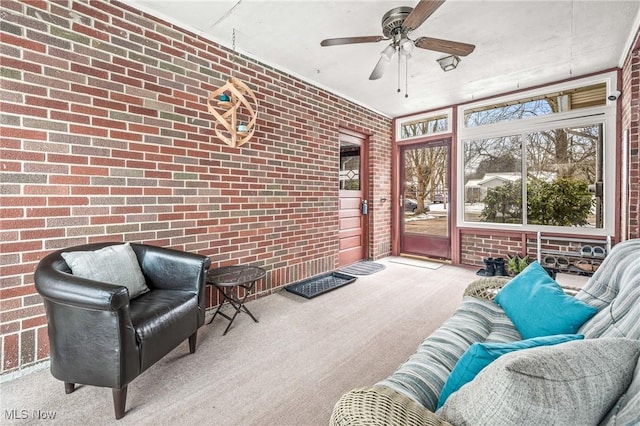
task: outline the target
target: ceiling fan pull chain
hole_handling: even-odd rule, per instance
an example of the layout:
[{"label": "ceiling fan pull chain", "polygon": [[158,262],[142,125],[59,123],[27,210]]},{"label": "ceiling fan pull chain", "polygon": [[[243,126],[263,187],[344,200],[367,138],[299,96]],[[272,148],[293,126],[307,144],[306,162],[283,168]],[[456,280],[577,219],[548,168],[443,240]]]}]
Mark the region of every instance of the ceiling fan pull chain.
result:
[{"label": "ceiling fan pull chain", "polygon": [[400,77],[401,73],[401,56],[402,55],[398,54],[398,80],[397,87],[398,85],[397,92],[398,93],[402,92],[401,91],[400,85],[401,85]]},{"label": "ceiling fan pull chain", "polygon": [[409,56],[407,55],[405,59],[405,98],[408,98],[408,64]]}]

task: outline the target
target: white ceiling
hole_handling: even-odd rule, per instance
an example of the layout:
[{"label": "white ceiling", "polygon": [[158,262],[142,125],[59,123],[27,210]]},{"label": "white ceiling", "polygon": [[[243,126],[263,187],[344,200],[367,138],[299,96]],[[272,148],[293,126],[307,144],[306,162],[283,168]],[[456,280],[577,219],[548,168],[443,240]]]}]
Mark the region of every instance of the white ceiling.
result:
[{"label": "white ceiling", "polygon": [[234,28],[236,36],[236,50],[264,63],[303,79],[386,115],[394,117],[463,102],[621,66],[640,22],[640,1],[588,0],[448,0],[421,26],[410,34],[411,39],[426,36],[476,44],[475,51],[463,59],[456,70],[444,73],[435,60],[446,54],[416,48],[409,63],[408,98],[404,97],[404,70],[401,77],[401,93],[397,93],[399,74],[397,60],[393,62],[382,79],[374,81],[368,79],[387,42],[321,47],[320,41],[327,38],[382,35],[381,18],[389,10],[398,6],[415,6],[419,0],[367,1],[329,0],[316,1],[250,0],[181,1],[177,0],[124,0],[130,5],[231,48]]}]

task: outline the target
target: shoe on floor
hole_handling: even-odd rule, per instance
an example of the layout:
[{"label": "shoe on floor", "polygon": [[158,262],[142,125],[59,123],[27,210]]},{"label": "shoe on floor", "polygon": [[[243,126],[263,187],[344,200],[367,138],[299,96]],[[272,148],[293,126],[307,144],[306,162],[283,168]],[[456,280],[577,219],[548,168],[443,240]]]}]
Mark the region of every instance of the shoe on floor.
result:
[{"label": "shoe on floor", "polygon": [[486,277],[495,276],[495,273],[490,272],[483,268],[484,269],[479,269],[476,273],[476,275]]}]

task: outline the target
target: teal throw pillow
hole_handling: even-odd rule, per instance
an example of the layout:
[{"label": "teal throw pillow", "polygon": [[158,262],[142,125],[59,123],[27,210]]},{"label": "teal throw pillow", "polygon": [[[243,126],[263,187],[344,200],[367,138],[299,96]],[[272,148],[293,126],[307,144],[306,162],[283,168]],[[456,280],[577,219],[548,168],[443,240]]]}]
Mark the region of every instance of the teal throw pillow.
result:
[{"label": "teal throw pillow", "polygon": [[521,335],[525,339],[542,336],[547,336],[559,334],[575,334],[580,326],[596,313],[597,309],[563,292],[559,284],[551,278],[538,262],[533,262],[519,274],[506,284],[496,295],[495,302],[502,307]]},{"label": "teal throw pillow", "polygon": [[448,378],[442,390],[438,401],[437,410],[442,406],[450,395],[455,392],[468,382],[472,381],[479,372],[499,357],[507,353],[524,349],[542,346],[550,346],[570,341],[583,339],[584,335],[574,334],[564,334],[560,335],[547,336],[512,342],[502,343],[473,343],[460,358]]}]

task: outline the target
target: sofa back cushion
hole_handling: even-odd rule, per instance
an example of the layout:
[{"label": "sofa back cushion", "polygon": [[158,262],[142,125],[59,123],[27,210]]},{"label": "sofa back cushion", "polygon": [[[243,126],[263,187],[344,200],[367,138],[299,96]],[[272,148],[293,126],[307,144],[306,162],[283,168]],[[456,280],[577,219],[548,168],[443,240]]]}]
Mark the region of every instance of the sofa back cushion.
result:
[{"label": "sofa back cushion", "polygon": [[575,297],[599,309],[598,313],[581,327],[578,332],[584,334],[586,338],[605,337],[624,337],[634,339],[640,339],[640,239],[633,239],[615,245],[611,252],[603,262],[601,266]]}]

